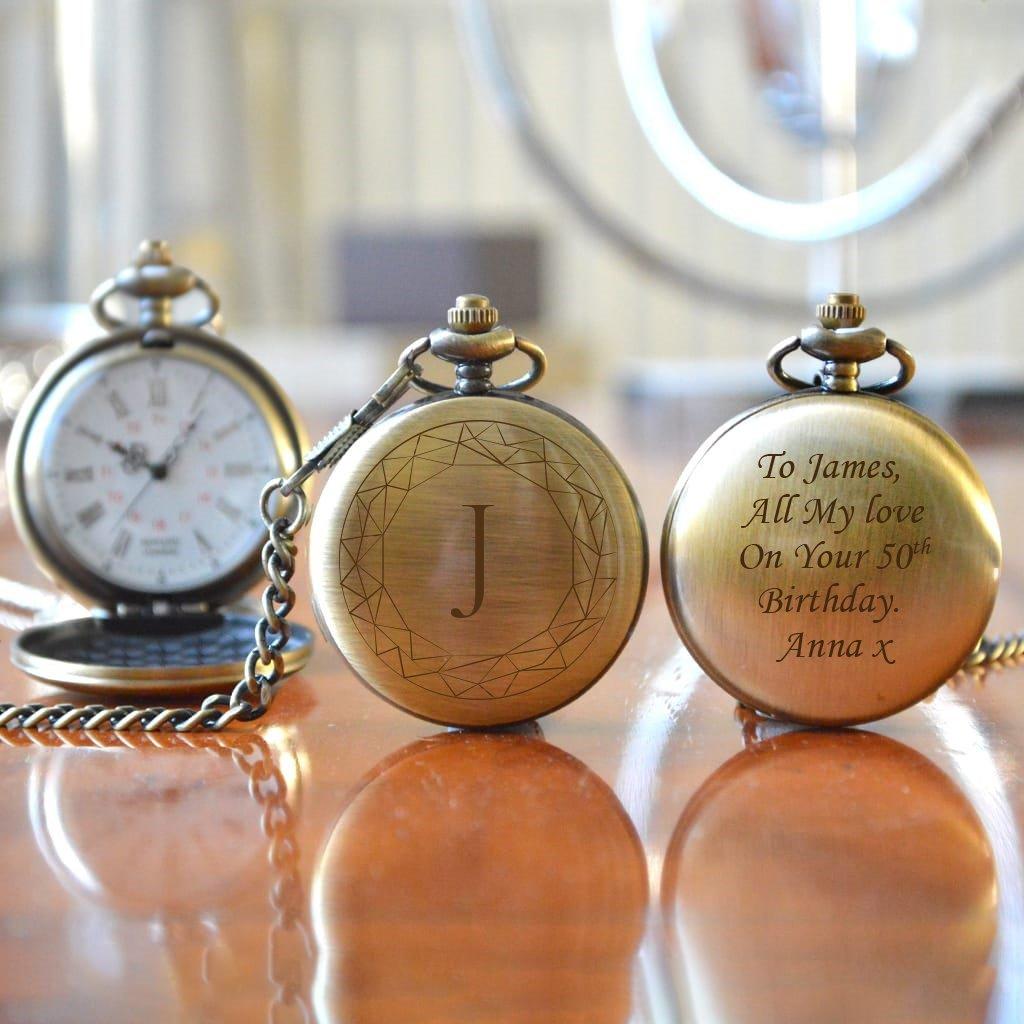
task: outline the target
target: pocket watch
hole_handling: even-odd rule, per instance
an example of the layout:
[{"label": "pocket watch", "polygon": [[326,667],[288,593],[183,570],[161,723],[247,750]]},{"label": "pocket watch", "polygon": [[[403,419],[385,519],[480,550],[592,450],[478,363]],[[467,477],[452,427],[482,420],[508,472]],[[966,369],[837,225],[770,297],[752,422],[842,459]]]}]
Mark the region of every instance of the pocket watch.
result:
[{"label": "pocket watch", "polygon": [[[550,712],[579,696],[609,668],[632,631],[642,603],[647,575],[647,545],[642,517],[628,480],[602,442],[565,412],[521,394],[541,377],[546,364],[542,350],[498,323],[498,311],[482,296],[466,295],[449,311],[447,325],[408,346],[391,378],[366,406],[341,423],[310,453],[302,469],[281,487],[292,494],[312,473],[340,462],[325,486],[312,521],[309,556],[315,607],[323,631],[366,684],[391,703],[419,717],[453,726],[488,726],[527,720]],[[507,384],[491,383],[492,363],[519,351],[532,360],[529,372]],[[456,365],[453,386],[426,380],[415,361],[428,352]],[[369,427],[411,385],[429,395]]]},{"label": "pocket watch", "polygon": [[[105,692],[206,691],[235,679],[252,646],[255,618],[224,608],[257,580],[267,530],[260,513],[264,480],[293,472],[302,457],[303,431],[289,402],[272,377],[251,358],[209,329],[219,303],[206,281],[173,262],[166,242],[145,242],[134,263],[98,289],[91,300],[94,316],[110,332],[70,352],[47,371],[18,415],[8,448],[7,473],[14,522],[37,564],[59,586],[96,611],[88,617],[30,628],[16,638],[11,653],[13,664],[37,678],[70,689]],[[282,672],[297,669],[309,656],[311,636],[299,627],[280,664]],[[173,303],[195,291],[205,298],[201,310],[185,323],[174,320]],[[113,298],[137,301],[138,321],[129,323],[110,309]]]},{"label": "pocket watch", "polygon": [[[736,416],[703,444],[682,474],[667,512],[662,539],[663,584],[671,613],[683,641],[705,672],[740,702],[766,714],[806,724],[843,725],[881,719],[923,699],[964,666],[1021,653],[1024,637],[992,642],[981,639],[995,599],[1002,553],[996,517],[983,483],[963,450],[931,420],[888,396],[906,386],[915,368],[910,352],[879,329],[862,325],[866,312],[855,294],[832,294],[818,309],[819,323],[780,343],[769,356],[769,374],[788,394]],[[898,372],[880,384],[859,386],[860,365],[888,354],[897,360]],[[813,383],[799,380],[783,369],[783,360],[798,348],[823,364]]]}]

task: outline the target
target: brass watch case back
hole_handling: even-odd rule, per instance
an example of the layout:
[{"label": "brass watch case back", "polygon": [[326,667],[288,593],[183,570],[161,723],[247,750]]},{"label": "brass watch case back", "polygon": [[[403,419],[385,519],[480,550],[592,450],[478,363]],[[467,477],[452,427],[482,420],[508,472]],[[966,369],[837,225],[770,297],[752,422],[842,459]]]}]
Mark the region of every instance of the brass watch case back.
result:
[{"label": "brass watch case back", "polygon": [[521,721],[549,713],[579,696],[607,670],[627,640],[640,612],[647,579],[647,540],[640,510],[623,472],[603,445],[572,417],[541,402],[517,394],[493,393],[483,396],[443,396],[418,402],[388,417],[355,444],[329,479],[314,514],[309,547],[315,606],[323,630],[368,687],[393,704],[421,718],[454,726],[490,726]]},{"label": "brass watch case back", "polygon": [[922,700],[956,672],[982,636],[995,600],[1002,552],[997,522],[987,491],[963,450],[934,423],[905,405],[867,393],[833,394],[810,390],[776,399],[734,418],[705,442],[682,474],[668,511],[662,539],[662,573],[667,602],[684,643],[707,674],[740,702],[769,715],[807,724],[848,725],[882,718]]}]

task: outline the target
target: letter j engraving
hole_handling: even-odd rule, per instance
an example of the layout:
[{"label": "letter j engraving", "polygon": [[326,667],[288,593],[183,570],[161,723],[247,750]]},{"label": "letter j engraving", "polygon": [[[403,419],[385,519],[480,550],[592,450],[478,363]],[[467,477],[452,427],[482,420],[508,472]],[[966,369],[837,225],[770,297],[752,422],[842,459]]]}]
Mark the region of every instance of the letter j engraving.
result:
[{"label": "letter j engraving", "polygon": [[491,505],[467,505],[462,506],[472,509],[475,515],[475,564],[474,603],[471,611],[467,613],[456,607],[451,608],[451,616],[462,619],[472,617],[480,609],[484,596],[484,567],[485,545],[485,512]]}]

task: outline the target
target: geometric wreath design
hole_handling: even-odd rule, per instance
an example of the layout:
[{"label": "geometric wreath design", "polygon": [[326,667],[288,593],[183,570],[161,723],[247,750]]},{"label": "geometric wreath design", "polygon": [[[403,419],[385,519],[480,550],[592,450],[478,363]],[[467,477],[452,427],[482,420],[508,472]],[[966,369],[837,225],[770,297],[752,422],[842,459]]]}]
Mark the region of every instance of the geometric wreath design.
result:
[{"label": "geometric wreath design", "polygon": [[[469,421],[433,427],[403,442],[382,458],[361,483],[346,513],[339,553],[340,581],[349,613],[367,646],[390,668],[414,685],[450,697],[491,700],[526,692],[550,681],[579,659],[594,640],[611,608],[616,580],[615,540],[606,502],[590,475],[560,446],[532,430],[499,421]],[[392,598],[383,577],[383,551],[387,532],[407,493],[457,465],[500,466],[545,490],[569,531],[573,542],[573,579],[548,627],[511,648],[481,656],[449,651],[411,630]]]}]

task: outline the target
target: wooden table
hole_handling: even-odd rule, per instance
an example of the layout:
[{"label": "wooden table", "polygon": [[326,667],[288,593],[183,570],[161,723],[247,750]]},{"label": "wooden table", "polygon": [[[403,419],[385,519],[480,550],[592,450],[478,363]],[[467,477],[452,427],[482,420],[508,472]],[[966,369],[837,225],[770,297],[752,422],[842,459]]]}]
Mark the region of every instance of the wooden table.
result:
[{"label": "wooden table", "polygon": [[[306,671],[288,683],[259,727],[210,737],[6,734],[0,751],[0,842],[6,879],[0,923],[0,1020],[21,1022],[322,1020],[348,1022],[827,1022],[1024,1021],[1024,890],[1023,669],[1009,669],[945,688],[928,703],[860,731],[812,732],[744,720],[683,652],[666,613],[655,571],[641,624],[613,671],[581,700],[533,727],[497,734],[454,734],[404,716],[372,695],[323,643]],[[673,481],[697,441],[728,409],[689,418],[658,408],[613,411],[597,418],[636,482],[656,539]],[[1003,527],[1007,566],[993,627],[1002,631],[1024,625],[1024,529],[1019,422],[1007,442],[978,422],[956,425],[989,484]],[[5,524],[0,539],[0,572],[43,585]],[[8,670],[4,699],[53,694]],[[595,420],[590,400],[570,395],[569,408]],[[305,598],[296,616],[313,621]]]}]

